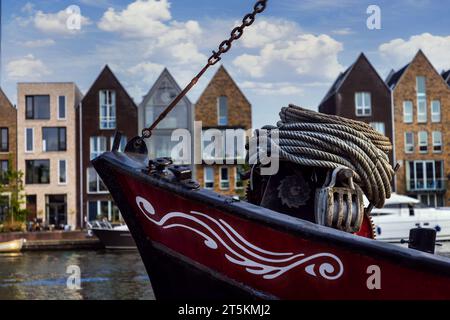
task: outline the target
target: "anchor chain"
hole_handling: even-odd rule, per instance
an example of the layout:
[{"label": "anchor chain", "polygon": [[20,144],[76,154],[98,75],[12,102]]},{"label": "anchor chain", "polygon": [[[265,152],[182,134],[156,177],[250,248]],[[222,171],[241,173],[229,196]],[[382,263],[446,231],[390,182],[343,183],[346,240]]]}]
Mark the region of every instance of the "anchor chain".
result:
[{"label": "anchor chain", "polygon": [[142,142],[142,138],[147,139],[151,137],[153,131],[159,124],[174,108],[189,91],[196,85],[199,80],[208,69],[210,67],[218,63],[222,58],[221,56],[226,53],[231,49],[233,42],[241,38],[244,33],[244,29],[252,25],[255,21],[257,15],[263,12],[266,8],[268,0],[258,0],[253,8],[253,12],[245,15],[240,26],[235,27],[232,31],[229,39],[223,41],[219,46],[217,51],[213,51],[212,55],[208,58],[208,62],[198,74],[191,81],[187,86],[172,102],[160,115],[154,123],[150,127],[142,129],[142,135],[139,141]]}]

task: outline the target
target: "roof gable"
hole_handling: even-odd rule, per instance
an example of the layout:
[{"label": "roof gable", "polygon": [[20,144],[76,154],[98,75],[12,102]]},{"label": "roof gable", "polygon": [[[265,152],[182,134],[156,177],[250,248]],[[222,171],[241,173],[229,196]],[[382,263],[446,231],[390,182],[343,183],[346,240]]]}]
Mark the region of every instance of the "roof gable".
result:
[{"label": "roof gable", "polygon": [[16,110],[16,109],[7,96],[4,92],[2,88],[0,88],[0,99],[1,105],[0,103],[0,108],[10,108]]},{"label": "roof gable", "polygon": [[442,76],[444,80],[444,82],[445,80],[450,87],[450,69],[446,71],[444,71],[442,72]]}]

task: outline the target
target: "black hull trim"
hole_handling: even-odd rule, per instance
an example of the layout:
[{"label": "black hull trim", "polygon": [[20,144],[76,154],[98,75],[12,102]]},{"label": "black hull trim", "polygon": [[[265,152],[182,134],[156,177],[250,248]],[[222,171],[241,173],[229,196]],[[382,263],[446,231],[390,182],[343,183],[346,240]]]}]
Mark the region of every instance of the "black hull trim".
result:
[{"label": "black hull trim", "polygon": [[92,231],[102,243],[106,249],[121,250],[136,250],[137,248],[132,236],[130,232],[104,229],[93,229]]}]

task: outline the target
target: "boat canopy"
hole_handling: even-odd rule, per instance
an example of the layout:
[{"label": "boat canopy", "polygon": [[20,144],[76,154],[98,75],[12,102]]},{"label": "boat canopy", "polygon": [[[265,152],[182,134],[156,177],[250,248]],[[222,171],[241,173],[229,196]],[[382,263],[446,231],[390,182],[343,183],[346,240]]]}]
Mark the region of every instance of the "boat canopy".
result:
[{"label": "boat canopy", "polygon": [[[419,204],[420,202],[420,200],[410,197],[403,195],[398,194],[393,192],[390,198],[386,200],[385,205],[407,204]],[[369,202],[367,198],[365,196],[364,199],[364,203],[366,207],[369,205]]]}]

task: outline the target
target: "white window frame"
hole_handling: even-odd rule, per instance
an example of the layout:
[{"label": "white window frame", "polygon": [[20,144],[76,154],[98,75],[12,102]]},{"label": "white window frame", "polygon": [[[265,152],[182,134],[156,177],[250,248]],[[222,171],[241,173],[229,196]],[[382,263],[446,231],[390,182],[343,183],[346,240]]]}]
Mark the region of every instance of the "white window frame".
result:
[{"label": "white window frame", "polygon": [[112,212],[113,206],[113,201],[109,200],[99,200],[95,201],[95,200],[93,201],[88,201],[87,206],[87,217],[91,216],[90,215],[90,209],[89,202],[95,202],[97,205],[97,216],[98,218],[98,213],[101,212],[101,203],[104,202],[108,202],[108,221],[112,221],[112,217],[113,211]]},{"label": "white window frame", "polygon": [[[372,99],[371,92],[356,92],[355,95],[355,115],[358,117],[370,117],[372,114]],[[362,104],[360,107],[358,104],[358,95],[362,95]],[[367,104],[366,97],[366,95],[369,96],[370,102],[371,103]],[[358,113],[359,109],[361,112],[361,114]],[[368,113],[365,112],[368,111]]]},{"label": "white window frame", "polygon": [[[220,96],[218,97],[217,98],[217,107],[218,125],[221,126],[227,126],[229,123],[229,103],[228,105],[229,100],[227,96]],[[222,97],[226,98],[227,105],[227,116],[225,117],[221,116],[220,113],[220,98],[224,98]],[[222,119],[226,119],[226,123],[224,125],[221,121]]]},{"label": "white window frame", "polygon": [[[108,190],[104,191],[90,191],[89,184],[90,186],[90,177],[89,172],[92,167],[88,167],[86,170],[86,174],[87,194],[93,194],[91,195],[100,194],[109,194],[109,192]],[[100,190],[100,183],[101,179],[97,172],[95,171],[96,172],[97,182],[97,190]]]},{"label": "white window frame", "polygon": [[[220,190],[226,191],[224,190],[230,190],[231,185],[230,184],[230,169],[227,167],[220,167],[219,173],[220,185]],[[228,180],[223,180],[222,177],[222,169],[226,169],[228,172]],[[228,183],[228,187],[226,188],[223,187],[223,183]]]},{"label": "white window frame", "polygon": [[[443,136],[441,131],[433,131],[432,134],[433,152],[434,153],[442,153],[443,151]],[[439,136],[440,143],[438,144],[436,140],[436,135],[440,135]],[[440,150],[435,150],[435,146],[436,147],[439,146],[440,148]]]},{"label": "white window frame", "polygon": [[[426,77],[422,76],[417,76],[416,78],[416,82],[417,102],[417,122],[420,123],[427,123],[427,106],[426,85]],[[425,82],[425,92],[423,93],[419,93],[418,82],[419,77],[420,78],[424,78]],[[421,105],[423,106],[423,110],[421,110]]]},{"label": "white window frame", "polygon": [[[58,159],[57,173],[58,175],[58,185],[67,185],[68,183],[68,163],[67,159]],[[65,182],[61,182],[61,170],[61,162],[65,162],[65,166],[66,174],[65,172],[66,180]]]},{"label": "white window frame", "polygon": [[[407,101],[403,101],[403,122],[406,123],[413,123],[414,120],[413,103],[412,101],[406,100]],[[408,104],[410,108],[410,112],[407,112],[406,107],[407,103]]]},{"label": "white window frame", "polygon": [[[117,98],[116,91],[114,90],[100,90],[99,93],[99,115],[100,121],[99,125],[101,130],[115,130],[117,126]],[[102,117],[102,94],[103,92],[107,92],[105,93],[111,92],[112,101],[111,104],[104,104],[107,108],[107,113],[106,117]],[[105,127],[101,124],[106,121],[110,125]],[[115,116],[111,116],[112,112],[113,108],[114,110]],[[112,123],[114,123],[114,126],[111,126],[111,122]],[[105,95],[108,96],[108,94]]]},{"label": "white window frame", "polygon": [[[429,150],[428,145],[428,132],[426,131],[419,131],[418,135],[418,139],[419,153],[425,154],[428,153]],[[422,133],[426,135],[426,139],[425,141],[421,140],[421,135]],[[423,147],[426,146],[427,150],[425,151],[421,150],[421,147]]]},{"label": "white window frame", "polygon": [[[103,136],[92,136],[94,137],[90,137],[90,160],[92,160],[108,150],[107,145],[107,138]],[[101,143],[100,143],[103,138],[105,142],[105,150],[101,150],[100,147]],[[97,142],[98,150],[92,150],[94,149],[94,145],[93,141],[96,140],[97,140]],[[91,155],[94,154],[94,153],[98,155],[94,157]]]},{"label": "white window frame", "polygon": [[[215,186],[215,178],[214,180],[215,175],[214,171],[214,167],[204,167],[204,188],[208,190],[214,190]],[[208,180],[207,177],[207,171],[208,169],[212,170],[213,176],[213,180]],[[213,185],[213,187],[207,187],[207,183],[212,183]]]},{"label": "white window frame", "polygon": [[[431,122],[434,123],[440,123],[441,121],[441,104],[440,100],[435,100],[431,101]],[[436,102],[439,107],[439,111],[438,112],[434,112],[434,108],[433,107]]]},{"label": "white window frame", "polygon": [[[404,136],[405,146],[405,153],[410,154],[414,153],[415,149],[414,133],[412,132],[405,132]],[[410,135],[412,138],[412,144],[408,144],[407,141],[407,135]],[[409,152],[408,147],[412,147],[412,150],[410,151]]]},{"label": "white window frame", "polygon": [[[57,116],[57,120],[64,121],[62,120],[67,120],[67,97],[65,96],[58,96]],[[60,114],[60,99],[61,97],[64,97],[65,106],[64,104],[65,110],[65,117],[61,117]]]},{"label": "white window frame", "polygon": [[[119,148],[119,152],[124,152],[128,141],[128,138],[125,136],[121,136],[121,140]],[[111,136],[110,139],[110,147],[109,149],[111,152],[114,144],[114,141],[115,137],[113,136]]]},{"label": "white window frame", "polygon": [[[371,121],[370,126],[379,133],[383,135],[386,135],[386,126],[384,122],[372,122]],[[382,129],[383,132],[380,131],[382,130],[378,130],[382,127],[383,131]]]},{"label": "white window frame", "polygon": [[[34,153],[35,151],[35,128],[29,128],[25,128],[25,138],[24,136],[25,144],[25,153]],[[27,137],[28,139],[27,131],[30,129],[31,129],[32,133],[32,150],[28,150],[27,148],[28,146],[28,142]]]}]

